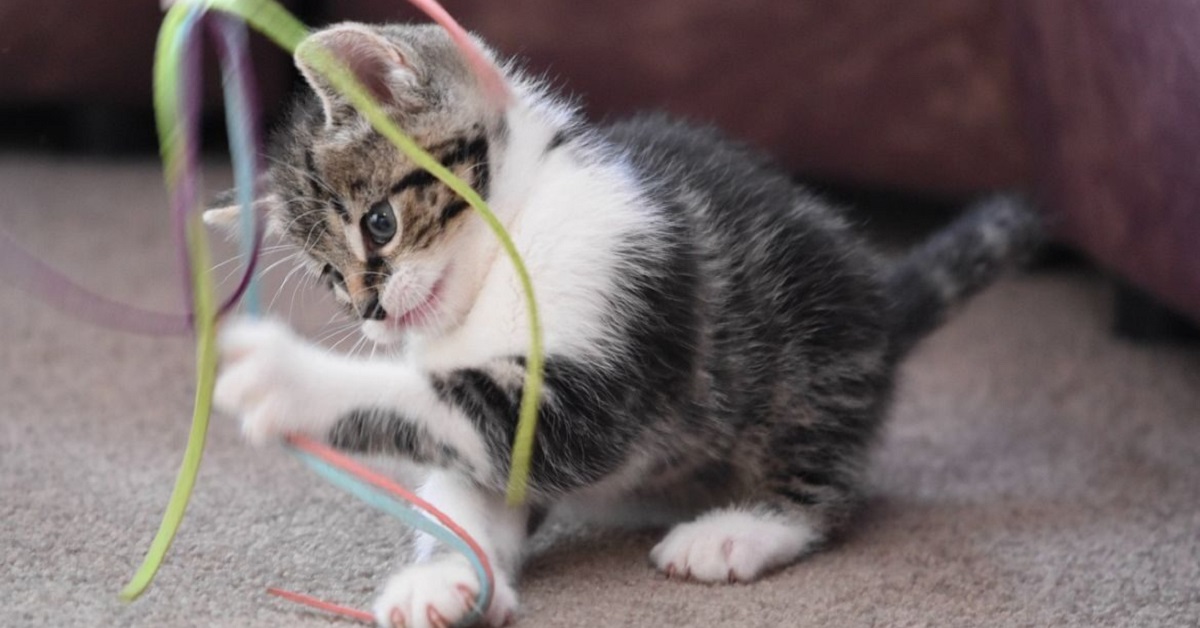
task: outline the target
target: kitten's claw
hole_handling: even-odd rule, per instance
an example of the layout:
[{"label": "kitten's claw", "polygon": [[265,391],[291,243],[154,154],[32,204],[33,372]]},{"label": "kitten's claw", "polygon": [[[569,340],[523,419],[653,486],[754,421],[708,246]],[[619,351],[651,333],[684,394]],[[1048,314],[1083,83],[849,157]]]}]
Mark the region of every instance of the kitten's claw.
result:
[{"label": "kitten's claw", "polygon": [[435,628],[449,628],[449,624],[444,617],[440,615],[434,606],[431,605],[426,607],[426,615],[431,624]]},{"label": "kitten's claw", "polygon": [[459,583],[456,588],[462,596],[465,607],[468,611],[474,604],[476,596],[476,593],[470,589],[467,585]]},{"label": "kitten's claw", "polygon": [[[393,577],[386,585],[374,608],[374,613],[380,625],[409,628],[449,628],[469,614],[475,602],[478,583],[476,574],[462,557],[445,557],[433,562],[410,566]],[[517,601],[515,592],[498,573],[492,603],[482,621],[487,626],[503,626],[510,622],[516,610]]]}]

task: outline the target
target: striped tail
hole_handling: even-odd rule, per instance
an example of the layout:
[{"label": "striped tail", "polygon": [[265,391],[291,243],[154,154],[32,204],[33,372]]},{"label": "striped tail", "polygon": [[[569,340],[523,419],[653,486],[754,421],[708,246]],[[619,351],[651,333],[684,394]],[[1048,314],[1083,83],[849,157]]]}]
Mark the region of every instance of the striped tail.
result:
[{"label": "striped tail", "polygon": [[892,356],[898,359],[943,322],[950,311],[998,278],[1006,271],[1030,261],[1045,239],[1044,219],[1020,196],[994,196],[979,203],[945,229],[935,234],[899,261],[886,278],[886,295],[891,306]]}]

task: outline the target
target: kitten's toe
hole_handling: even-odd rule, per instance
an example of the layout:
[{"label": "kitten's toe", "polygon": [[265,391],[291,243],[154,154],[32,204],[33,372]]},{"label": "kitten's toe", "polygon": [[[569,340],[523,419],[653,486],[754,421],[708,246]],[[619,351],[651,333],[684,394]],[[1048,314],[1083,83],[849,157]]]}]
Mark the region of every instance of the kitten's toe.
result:
[{"label": "kitten's toe", "polygon": [[[470,613],[477,595],[478,577],[465,560],[458,556],[444,558],[433,562],[410,566],[391,578],[374,607],[374,615],[381,626],[412,628],[448,628],[456,624]],[[517,603],[516,593],[498,573],[492,601],[482,623],[489,626],[503,626],[510,622],[516,611]]]},{"label": "kitten's toe", "polygon": [[753,581],[771,569],[783,566],[795,560],[818,540],[817,534],[802,521],[785,520],[781,517],[731,510],[712,513],[693,522],[677,525],[651,552],[651,561],[670,578],[681,573],[688,579],[711,583],[728,583]]},{"label": "kitten's toe", "polygon": [[286,401],[290,392],[289,388],[286,359],[267,350],[242,347],[238,350],[245,353],[236,359],[227,359],[218,375],[213,395],[213,406],[221,412],[240,419],[243,434],[253,445],[263,445],[282,432],[281,422],[289,412]]},{"label": "kitten's toe", "polygon": [[290,347],[295,342],[290,332],[279,323],[242,318],[237,318],[223,324],[218,335],[218,347],[220,368],[214,393],[214,403],[220,410],[234,414],[242,414],[250,410],[273,390],[284,377],[287,365],[293,362]]},{"label": "kitten's toe", "polygon": [[285,404],[281,403],[274,399],[268,399],[257,404],[253,410],[243,413],[241,417],[241,432],[246,441],[256,447],[263,447],[273,442],[287,433],[286,425],[282,417],[286,416]]}]

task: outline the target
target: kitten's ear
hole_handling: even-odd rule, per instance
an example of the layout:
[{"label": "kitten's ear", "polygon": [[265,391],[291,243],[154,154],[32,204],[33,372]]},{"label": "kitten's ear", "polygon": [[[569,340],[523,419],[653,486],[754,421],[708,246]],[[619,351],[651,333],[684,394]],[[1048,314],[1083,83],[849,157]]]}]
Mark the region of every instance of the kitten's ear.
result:
[{"label": "kitten's ear", "polygon": [[417,84],[417,77],[397,47],[388,40],[366,26],[353,23],[345,23],[315,33],[304,40],[297,48],[295,54],[296,65],[322,101],[327,124],[331,123],[338,106],[346,102],[345,98],[311,66],[309,59],[314,47],[319,47],[335,57],[349,69],[372,96],[383,105],[405,105]]},{"label": "kitten's ear", "polygon": [[[203,215],[204,224],[222,229],[231,235],[238,235],[241,231],[241,225],[240,221],[242,206],[236,203],[217,207],[206,210]],[[269,194],[253,202],[252,208],[263,220],[259,223],[265,225],[265,237],[276,237],[282,235],[282,226],[278,218],[279,200],[275,194]]]}]

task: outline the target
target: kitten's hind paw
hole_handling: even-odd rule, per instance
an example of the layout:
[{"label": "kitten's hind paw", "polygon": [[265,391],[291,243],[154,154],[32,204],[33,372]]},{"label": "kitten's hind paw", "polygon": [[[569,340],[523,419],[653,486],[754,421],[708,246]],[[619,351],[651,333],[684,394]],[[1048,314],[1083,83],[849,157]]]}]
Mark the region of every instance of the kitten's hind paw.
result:
[{"label": "kitten's hind paw", "polygon": [[[467,616],[475,601],[479,586],[478,577],[463,558],[456,556],[440,558],[432,562],[409,566],[391,578],[374,607],[374,614],[379,625],[392,628],[449,628]],[[500,574],[496,574],[495,591],[489,608],[483,619],[482,625],[498,627],[510,624],[517,610],[517,595]]]},{"label": "kitten's hind paw", "polygon": [[733,510],[723,510],[704,515],[695,521],[678,525],[651,551],[650,557],[655,566],[669,577],[712,583],[750,582],[768,571],[791,563],[820,539],[810,526],[799,520],[785,520],[783,516]]}]

